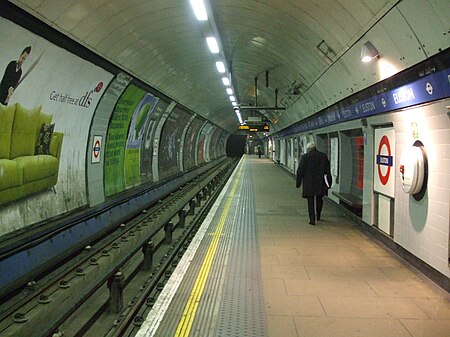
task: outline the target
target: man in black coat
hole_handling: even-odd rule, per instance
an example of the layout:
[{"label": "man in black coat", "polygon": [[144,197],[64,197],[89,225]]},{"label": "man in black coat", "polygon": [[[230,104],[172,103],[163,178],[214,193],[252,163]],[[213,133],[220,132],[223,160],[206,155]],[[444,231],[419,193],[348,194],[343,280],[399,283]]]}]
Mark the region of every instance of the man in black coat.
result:
[{"label": "man in black coat", "polygon": [[[315,208],[317,213],[317,220],[320,220],[323,203],[323,196],[326,195],[328,190],[332,183],[331,179],[330,164],[326,154],[317,150],[315,143],[311,142],[307,144],[307,153],[301,157],[296,176],[296,187],[299,188],[303,181],[303,186],[302,197],[307,198],[310,223],[310,225],[315,225],[316,214],[315,213]],[[314,207],[314,198],[316,203],[316,207]]]},{"label": "man in black coat", "polygon": [[31,46],[27,46],[22,52],[19,57],[17,61],[12,61],[8,64],[6,68],[2,79],[0,83],[0,104],[7,105],[9,100],[17,86],[22,75],[22,66],[25,61],[29,55],[31,51]]}]

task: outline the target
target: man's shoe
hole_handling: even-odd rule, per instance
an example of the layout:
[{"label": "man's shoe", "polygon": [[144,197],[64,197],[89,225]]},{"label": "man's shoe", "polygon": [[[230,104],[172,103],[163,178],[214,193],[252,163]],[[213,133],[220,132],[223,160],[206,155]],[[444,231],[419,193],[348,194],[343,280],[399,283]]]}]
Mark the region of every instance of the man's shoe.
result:
[{"label": "man's shoe", "polygon": [[315,225],[315,223],[313,222],[309,222],[310,225]]}]

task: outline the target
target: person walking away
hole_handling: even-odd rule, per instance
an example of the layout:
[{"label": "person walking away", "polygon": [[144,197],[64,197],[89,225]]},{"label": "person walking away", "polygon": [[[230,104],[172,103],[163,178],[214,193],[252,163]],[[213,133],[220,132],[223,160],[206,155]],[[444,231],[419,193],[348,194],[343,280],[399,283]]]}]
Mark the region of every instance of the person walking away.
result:
[{"label": "person walking away", "polygon": [[296,187],[299,188],[303,182],[302,197],[307,199],[308,206],[309,220],[309,225],[315,225],[316,216],[317,214],[317,220],[320,220],[323,204],[323,196],[327,194],[328,190],[331,186],[332,182],[331,180],[330,163],[325,153],[318,151],[314,142],[307,143],[307,153],[302,156],[296,174]]}]

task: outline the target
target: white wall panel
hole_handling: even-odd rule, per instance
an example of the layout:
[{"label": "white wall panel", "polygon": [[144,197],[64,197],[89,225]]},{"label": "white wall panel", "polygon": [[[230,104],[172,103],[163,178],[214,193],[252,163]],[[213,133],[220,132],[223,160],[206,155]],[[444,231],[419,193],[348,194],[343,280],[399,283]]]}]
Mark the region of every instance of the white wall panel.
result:
[{"label": "white wall panel", "polygon": [[449,48],[450,42],[450,37],[448,24],[450,21],[450,3],[447,1],[425,0],[411,0],[401,2],[398,6],[399,10],[406,19],[420,42],[428,57],[434,55],[441,49]]}]

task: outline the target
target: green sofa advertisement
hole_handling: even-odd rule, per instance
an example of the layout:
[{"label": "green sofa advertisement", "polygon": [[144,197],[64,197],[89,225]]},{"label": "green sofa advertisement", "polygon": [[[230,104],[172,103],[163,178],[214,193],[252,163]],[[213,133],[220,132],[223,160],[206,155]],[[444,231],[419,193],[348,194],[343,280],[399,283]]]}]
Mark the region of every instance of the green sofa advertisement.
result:
[{"label": "green sofa advertisement", "polygon": [[87,143],[90,124],[96,107],[113,75],[15,24],[0,17],[0,36],[4,45],[0,54],[0,235],[8,233],[86,205],[87,201],[85,176]]},{"label": "green sofa advertisement", "polygon": [[52,131],[55,125],[51,123],[52,116],[43,112],[40,107],[28,109],[19,104],[19,103],[7,105],[0,104],[0,205],[10,202],[39,191],[52,187],[57,183],[62,144],[64,133]]}]

